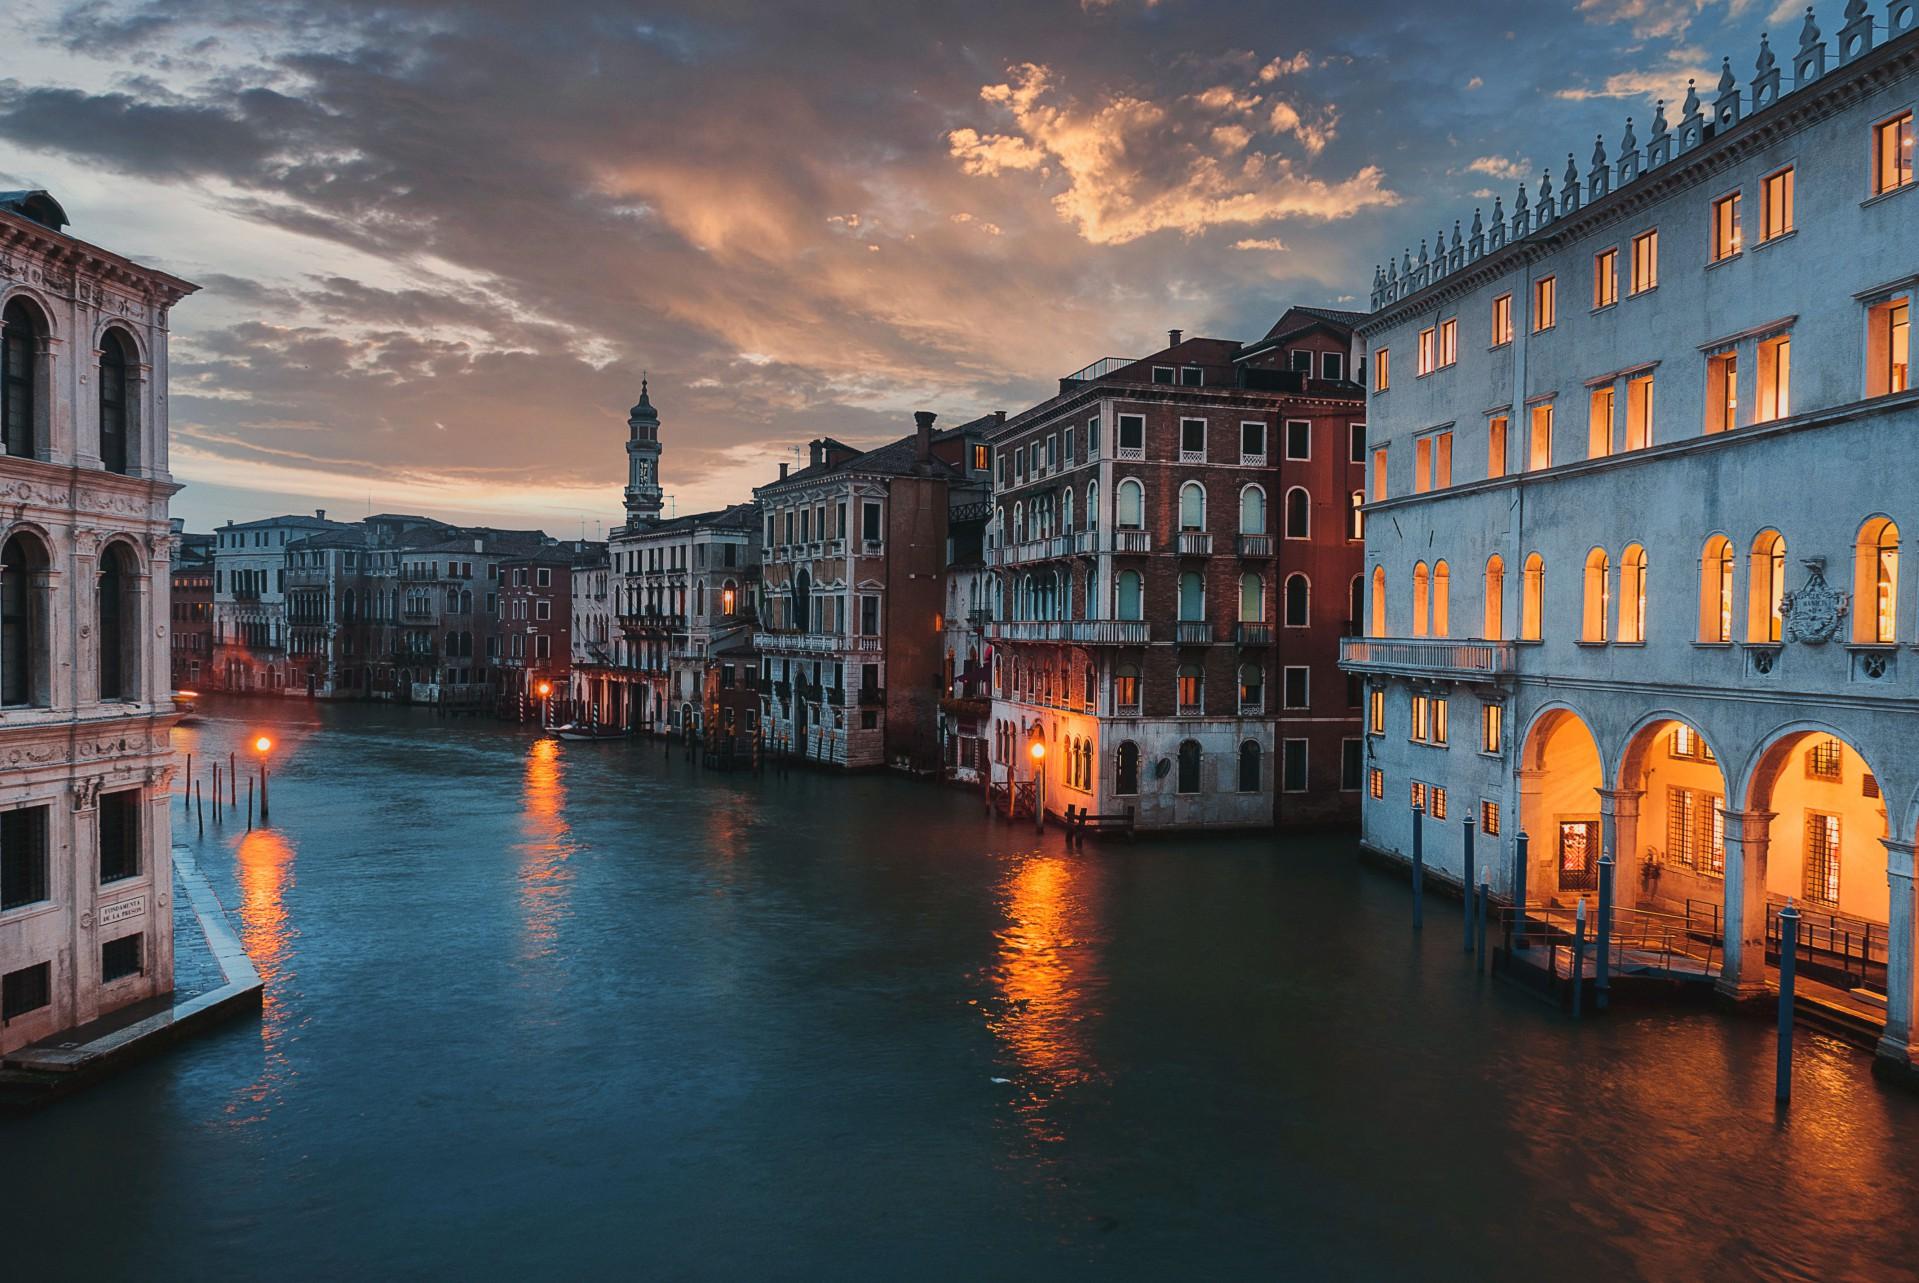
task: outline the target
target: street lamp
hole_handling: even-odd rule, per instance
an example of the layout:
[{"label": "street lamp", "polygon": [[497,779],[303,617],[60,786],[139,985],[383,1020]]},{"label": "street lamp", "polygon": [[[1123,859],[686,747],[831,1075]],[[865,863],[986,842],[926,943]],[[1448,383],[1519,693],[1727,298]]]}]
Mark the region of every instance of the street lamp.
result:
[{"label": "street lamp", "polygon": [[253,746],[260,756],[259,772],[261,801],[261,820],[264,825],[269,819],[268,788],[268,756],[273,746],[271,738],[265,735],[260,735],[255,740]]},{"label": "street lamp", "polygon": [[542,680],[537,684],[536,691],[542,701],[542,724],[543,728],[550,725],[550,696],[552,688],[550,681]]},{"label": "street lamp", "polygon": [[1035,829],[1037,833],[1043,830],[1044,806],[1043,781],[1045,746],[1041,740],[1035,738],[1030,745],[1029,752],[1033,764],[1034,808]]}]

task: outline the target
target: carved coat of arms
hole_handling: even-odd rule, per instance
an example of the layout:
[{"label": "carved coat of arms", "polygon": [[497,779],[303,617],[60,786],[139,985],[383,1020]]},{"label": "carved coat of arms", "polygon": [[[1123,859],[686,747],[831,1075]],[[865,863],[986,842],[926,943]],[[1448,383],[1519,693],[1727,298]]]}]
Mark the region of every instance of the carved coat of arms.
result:
[{"label": "carved coat of arms", "polygon": [[1784,635],[1787,640],[1816,645],[1833,640],[1839,635],[1842,622],[1849,608],[1848,597],[1832,589],[1825,580],[1823,559],[1806,559],[1807,581],[1800,589],[1783,594],[1781,601]]}]

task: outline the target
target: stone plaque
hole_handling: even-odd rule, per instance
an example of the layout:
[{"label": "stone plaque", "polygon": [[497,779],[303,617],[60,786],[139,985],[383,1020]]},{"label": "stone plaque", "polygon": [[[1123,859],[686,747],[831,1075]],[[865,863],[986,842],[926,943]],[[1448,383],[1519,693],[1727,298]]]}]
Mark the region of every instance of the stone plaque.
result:
[{"label": "stone plaque", "polygon": [[139,895],[101,908],[98,913],[98,925],[109,926],[142,915],[146,912],[146,895]]}]

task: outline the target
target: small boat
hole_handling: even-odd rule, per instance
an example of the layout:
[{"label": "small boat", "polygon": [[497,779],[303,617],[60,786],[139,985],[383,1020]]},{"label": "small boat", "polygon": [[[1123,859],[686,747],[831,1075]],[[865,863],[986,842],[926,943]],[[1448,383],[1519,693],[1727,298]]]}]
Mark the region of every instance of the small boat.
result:
[{"label": "small boat", "polygon": [[555,728],[555,733],[561,740],[576,741],[596,741],[626,738],[627,732],[615,728],[573,724],[569,723]]},{"label": "small boat", "polygon": [[178,724],[184,725],[197,724],[200,720],[195,714],[199,696],[198,692],[187,690],[178,690],[173,692],[171,698],[177,713],[181,714]]}]

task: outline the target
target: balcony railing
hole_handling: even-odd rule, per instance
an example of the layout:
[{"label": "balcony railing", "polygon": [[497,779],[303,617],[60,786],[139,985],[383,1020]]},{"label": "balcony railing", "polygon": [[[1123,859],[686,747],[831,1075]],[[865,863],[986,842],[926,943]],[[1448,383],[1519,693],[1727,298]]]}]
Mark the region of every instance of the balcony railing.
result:
[{"label": "balcony railing", "polygon": [[1176,641],[1182,645],[1202,645],[1211,643],[1214,639],[1214,628],[1210,621],[1182,621],[1176,623]]},{"label": "balcony railing", "polygon": [[1212,549],[1212,535],[1207,531],[1180,531],[1178,537],[1178,553],[1183,556],[1210,556]]},{"label": "balcony railing", "polygon": [[1497,679],[1511,676],[1515,670],[1516,646],[1511,641],[1459,640],[1436,638],[1342,638],[1340,666],[1348,671],[1455,677],[1469,679]]},{"label": "balcony railing", "polygon": [[1261,646],[1270,645],[1273,640],[1272,624],[1266,622],[1239,621],[1235,626],[1236,640],[1240,646]]},{"label": "balcony railing", "polygon": [[1120,529],[1115,531],[1114,551],[1121,553],[1151,553],[1151,534],[1145,530],[1127,529]]},{"label": "balcony railing", "polygon": [[1138,358],[1110,356],[1094,362],[1071,374],[1064,376],[1064,380],[1080,382],[1095,380],[1135,362]]},{"label": "balcony railing", "polygon": [[1120,460],[1142,460],[1146,457],[1143,445],[1135,446],[1120,445],[1116,446],[1115,457]]},{"label": "balcony railing", "polygon": [[1056,641],[1098,645],[1145,645],[1150,639],[1150,623],[1143,620],[1017,620],[991,622],[986,627],[989,639],[1001,641]]},{"label": "balcony railing", "polygon": [[778,630],[767,630],[754,633],[754,645],[760,649],[783,653],[825,654],[850,652],[877,653],[884,649],[883,638],[875,636],[844,636],[836,634],[812,633]]},{"label": "balcony railing", "polygon": [[1243,557],[1269,557],[1273,555],[1272,536],[1240,534],[1238,538],[1239,555]]},{"label": "balcony railing", "polygon": [[1099,536],[1097,530],[1083,530],[1070,535],[1071,549],[1074,553],[1089,554],[1098,552]]}]

